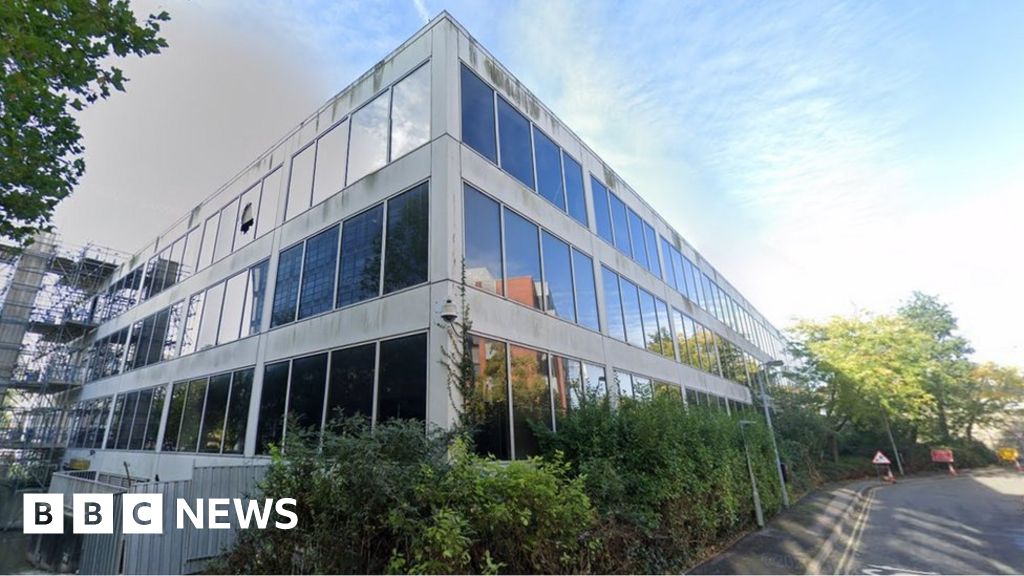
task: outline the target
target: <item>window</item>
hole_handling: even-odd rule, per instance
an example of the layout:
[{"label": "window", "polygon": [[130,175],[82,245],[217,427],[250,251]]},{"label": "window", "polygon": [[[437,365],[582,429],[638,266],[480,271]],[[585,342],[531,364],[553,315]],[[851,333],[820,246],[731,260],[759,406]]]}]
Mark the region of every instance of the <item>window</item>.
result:
[{"label": "window", "polygon": [[188,277],[197,270],[198,261],[202,240],[203,230],[203,226],[198,226],[190,230],[186,238],[179,276],[179,280],[183,280]]},{"label": "window", "polygon": [[176,448],[187,395],[188,381],[175,382],[173,386],[162,448],[163,451],[174,451]]},{"label": "window", "polygon": [[239,338],[247,293],[247,284],[249,273],[247,271],[235,275],[226,281],[220,323],[217,340],[218,344],[234,341]]},{"label": "window", "polygon": [[180,354],[183,355],[189,354],[195,351],[197,346],[200,321],[204,304],[205,292],[201,292],[191,296],[188,306],[186,322],[182,337],[182,341]]},{"label": "window", "polygon": [[497,107],[500,160],[500,166],[506,171],[531,189],[535,188],[533,169],[530,122],[509,103],[499,95]]},{"label": "window", "polygon": [[128,447],[130,434],[138,399],[138,392],[124,395],[125,400],[122,414],[119,420],[119,424],[117,428],[117,439],[114,447],[117,449],[127,449]]},{"label": "window", "polygon": [[354,113],[351,118],[351,134],[350,139],[347,184],[351,184],[382,167],[387,163],[387,155],[390,96],[389,92],[384,92]]},{"label": "window", "polygon": [[105,443],[106,449],[114,449],[116,445],[117,436],[124,408],[125,400],[125,395],[117,395],[114,407],[113,412]]},{"label": "window", "polygon": [[635,375],[633,377],[633,397],[637,400],[651,400],[653,397],[652,381],[648,378]]},{"label": "window", "polygon": [[579,408],[581,402],[582,390],[581,364],[577,361],[557,356],[551,356],[551,384],[556,415],[564,415],[571,409]]},{"label": "window", "polygon": [[489,454],[501,460],[511,459],[511,440],[508,413],[508,398],[506,345],[502,342],[489,340],[476,336],[472,336],[474,375],[473,385],[474,393],[468,400],[467,411],[474,426],[474,445],[477,452],[483,455]]},{"label": "window", "polygon": [[583,367],[583,380],[585,389],[588,396],[598,400],[602,400],[607,398],[608,393],[605,372],[605,367],[584,362]]},{"label": "window", "polygon": [[500,205],[470,186],[464,185],[464,194],[465,263],[467,282],[471,285],[499,295],[504,293],[503,286],[501,239]]},{"label": "window", "polygon": [[639,291],[639,298],[643,328],[643,345],[647,350],[661,354],[662,335],[659,330],[654,296],[641,288]]},{"label": "window", "polygon": [[546,426],[551,429],[552,423],[551,398],[548,377],[548,355],[542,352],[513,345],[509,346],[511,362],[511,376],[512,410],[514,446],[514,458],[522,459],[539,454],[539,444],[530,423]]},{"label": "window", "polygon": [[619,251],[628,256],[631,256],[631,249],[628,225],[628,220],[625,203],[618,196],[610,192],[609,195],[610,211],[614,236],[614,245]]},{"label": "window", "polygon": [[682,400],[681,387],[677,384],[661,381],[653,381],[653,392],[655,397],[666,397],[673,398],[677,400]]},{"label": "window", "polygon": [[368,419],[372,417],[374,378],[376,350],[376,344],[368,344],[360,346],[331,351],[329,382],[326,416],[328,422],[340,415],[346,417],[361,415]]},{"label": "window", "polygon": [[317,139],[314,175],[311,205],[316,205],[332,195],[340,191],[345,185],[345,171],[349,132],[348,119],[333,127]]},{"label": "window", "polygon": [[633,378],[631,374],[623,372],[615,371],[615,377],[619,393],[619,397],[633,398],[634,394],[633,385]]},{"label": "window", "polygon": [[207,378],[199,378],[189,382],[187,395],[183,410],[181,427],[178,438],[176,450],[180,452],[194,452],[198,449],[200,426],[203,413],[207,383]]},{"label": "window", "polygon": [[678,291],[682,292],[677,281],[677,276],[672,264],[672,248],[668,240],[661,236],[662,256],[664,259],[664,265],[663,267],[665,272],[664,277],[665,282],[674,288]]},{"label": "window", "polygon": [[261,199],[256,220],[256,233],[259,237],[272,230],[277,226],[278,207],[283,170],[279,167],[263,179]]},{"label": "window", "polygon": [[224,295],[225,287],[224,283],[220,283],[208,289],[207,288],[204,302],[203,311],[198,334],[196,348],[198,352],[215,345],[218,333],[220,313]]},{"label": "window", "polygon": [[264,379],[260,399],[257,423],[257,432],[255,453],[264,454],[268,452],[271,444],[279,445],[283,437],[285,410],[288,388],[288,381],[290,362],[285,361],[265,365]]},{"label": "window", "polygon": [[431,76],[430,63],[428,62],[396,84],[393,89],[391,119],[391,159],[394,160],[415,149],[430,139],[430,118]]},{"label": "window", "polygon": [[171,309],[167,307],[151,317],[152,321],[150,328],[151,333],[151,337],[144,361],[144,365],[154,364],[162,360],[164,343],[167,338],[169,326]]},{"label": "window", "polygon": [[546,231],[542,231],[542,244],[544,268],[544,286],[545,308],[548,312],[572,322],[576,322],[572,271],[569,246]]},{"label": "window", "polygon": [[184,305],[184,301],[180,301],[169,308],[166,335],[162,343],[160,352],[161,356],[160,360],[169,360],[178,356],[179,333],[181,326],[182,314]]},{"label": "window", "polygon": [[254,374],[254,368],[250,368],[236,371],[232,375],[231,387],[227,414],[224,431],[223,453],[240,454],[244,453],[244,448],[248,417],[251,391]]},{"label": "window", "polygon": [[294,321],[296,312],[300,277],[303,255],[304,244],[300,243],[280,253],[276,278],[271,320],[271,327],[277,326]]},{"label": "window", "polygon": [[293,360],[288,393],[288,413],[299,427],[320,430],[323,416],[326,383],[328,354],[324,353]]},{"label": "window", "polygon": [[576,299],[577,322],[583,326],[595,330],[600,330],[596,289],[593,270],[593,264],[590,257],[573,248],[572,253],[573,276]]},{"label": "window", "polygon": [[383,203],[342,222],[341,254],[336,305],[342,307],[379,296],[380,291],[381,252],[383,217]]},{"label": "window", "polygon": [[631,254],[633,259],[647,269],[651,268],[647,255],[644,234],[644,222],[636,212],[631,209],[627,209],[627,213],[629,225],[632,252]]},{"label": "window", "polygon": [[642,348],[645,346],[642,319],[639,301],[639,291],[637,286],[624,278],[620,277],[620,287],[626,334],[626,341],[631,344]]},{"label": "window", "polygon": [[138,450],[142,449],[144,436],[152,400],[153,389],[147,389],[132,393],[138,398],[135,408],[135,412],[127,447],[131,450]]},{"label": "window", "polygon": [[427,280],[428,253],[428,184],[424,183],[388,201],[387,206],[387,236],[385,242],[385,263],[383,292],[387,294],[404,288],[422,283]]},{"label": "window", "polygon": [[462,107],[461,114],[462,136],[463,142],[497,165],[497,154],[495,118],[494,91],[464,65],[461,68],[461,93]]},{"label": "window", "polygon": [[227,373],[210,377],[207,389],[205,406],[199,445],[199,452],[220,453],[223,441],[223,433],[227,408],[228,397],[230,392],[231,374]]},{"label": "window", "polygon": [[679,251],[673,248],[671,255],[671,263],[675,275],[677,279],[677,290],[693,302],[695,293],[692,287],[691,274],[687,269],[687,265],[690,265],[688,260],[683,257]]},{"label": "window", "polygon": [[243,309],[241,333],[242,337],[259,333],[261,329],[264,303],[265,299],[269,260],[265,260],[249,268],[249,277]]},{"label": "window", "polygon": [[662,273],[657,248],[657,236],[653,228],[647,222],[643,222],[643,226],[648,265],[648,269],[656,276],[662,278]]},{"label": "window", "polygon": [[545,198],[554,204],[562,211],[566,211],[566,207],[561,164],[561,152],[558,146],[542,132],[534,127],[533,133],[534,141],[534,148],[537,176],[537,191]]},{"label": "window", "polygon": [[625,324],[622,309],[622,302],[618,282],[618,276],[610,270],[602,266],[602,276],[609,336],[624,341],[626,340]]},{"label": "window", "polygon": [[257,236],[258,230],[258,223],[257,219],[260,209],[260,183],[257,183],[241,195],[239,203],[239,213],[238,222],[234,231],[234,249],[237,250],[251,242]]},{"label": "window", "polygon": [[427,334],[421,334],[402,338],[382,341],[380,347],[378,390],[377,421],[393,419],[426,419],[427,349]]},{"label": "window", "polygon": [[316,144],[311,144],[294,156],[291,161],[291,171],[289,181],[285,220],[290,219],[303,212],[310,207],[314,172],[314,165],[316,153]]},{"label": "window", "polygon": [[591,188],[592,200],[595,216],[595,223],[598,235],[609,243],[614,245],[614,238],[612,230],[611,217],[608,200],[608,192],[604,185],[599,182],[593,175],[591,178]]},{"label": "window", "polygon": [[694,365],[689,355],[690,353],[689,348],[692,344],[690,341],[690,334],[688,334],[686,323],[689,319],[680,312],[673,308],[671,312],[675,329],[675,338],[679,351],[679,361],[686,364]]},{"label": "window", "polygon": [[150,407],[149,416],[144,433],[142,447],[143,450],[155,450],[156,446],[160,423],[162,417],[164,401],[166,392],[166,386],[159,386],[152,389],[153,393],[152,400]]},{"label": "window", "polygon": [[335,293],[334,284],[338,251],[339,227],[336,225],[307,240],[302,275],[298,312],[298,320],[332,309]]},{"label": "window", "polygon": [[585,196],[582,170],[581,166],[573,158],[563,151],[562,156],[567,204],[568,214],[584,226],[588,226],[588,219]]},{"label": "window", "polygon": [[537,226],[517,214],[506,209],[504,213],[505,229],[505,248],[507,277],[505,293],[513,300],[535,308],[541,308],[538,286],[541,281],[540,253]]},{"label": "window", "polygon": [[217,261],[232,251],[235,232],[238,220],[239,204],[237,197],[221,210],[220,221],[213,261]]},{"label": "window", "polygon": [[673,343],[673,334],[670,322],[667,303],[659,299],[656,299],[656,306],[660,347],[659,353],[666,357],[675,360],[676,356],[675,349]]}]

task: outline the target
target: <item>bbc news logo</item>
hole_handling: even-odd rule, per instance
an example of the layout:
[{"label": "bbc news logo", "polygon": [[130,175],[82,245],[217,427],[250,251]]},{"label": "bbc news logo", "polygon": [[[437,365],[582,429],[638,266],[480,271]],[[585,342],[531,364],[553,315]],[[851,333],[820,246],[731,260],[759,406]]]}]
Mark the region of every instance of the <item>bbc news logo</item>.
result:
[{"label": "bbc news logo", "polygon": [[[187,524],[199,529],[232,529],[230,521],[232,514],[239,529],[267,529],[274,513],[279,517],[273,524],[276,529],[288,530],[296,527],[298,519],[294,509],[296,502],[293,498],[257,500],[220,498],[197,499],[193,506],[186,499],[178,498],[175,502],[175,527],[183,530]],[[162,534],[164,529],[164,497],[160,494],[126,494],[121,494],[121,531],[125,534]],[[73,534],[113,534],[115,514],[114,494],[73,494],[71,519]],[[32,494],[28,493],[24,495],[23,530],[24,534],[64,534],[64,494]]]}]

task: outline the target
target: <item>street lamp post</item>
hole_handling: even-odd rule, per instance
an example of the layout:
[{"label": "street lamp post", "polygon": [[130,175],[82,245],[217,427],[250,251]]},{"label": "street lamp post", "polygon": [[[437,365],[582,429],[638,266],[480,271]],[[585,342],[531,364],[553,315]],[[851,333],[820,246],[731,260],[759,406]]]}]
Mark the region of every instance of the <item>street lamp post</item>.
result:
[{"label": "street lamp post", "polygon": [[781,462],[780,455],[777,445],[770,410],[768,404],[768,396],[766,390],[767,368],[780,367],[785,364],[780,360],[773,360],[762,363],[759,367],[758,374],[759,376],[758,381],[760,389],[760,394],[767,425],[768,425],[776,462],[776,466],[781,489],[783,506],[787,509],[790,504]]},{"label": "street lamp post", "polygon": [[754,473],[750,456],[745,431],[746,426],[754,424],[752,421],[742,420],[739,424],[741,432],[749,475],[752,485],[753,499],[755,511],[755,516],[758,527],[762,528],[765,527],[763,513],[756,481],[756,477]]}]

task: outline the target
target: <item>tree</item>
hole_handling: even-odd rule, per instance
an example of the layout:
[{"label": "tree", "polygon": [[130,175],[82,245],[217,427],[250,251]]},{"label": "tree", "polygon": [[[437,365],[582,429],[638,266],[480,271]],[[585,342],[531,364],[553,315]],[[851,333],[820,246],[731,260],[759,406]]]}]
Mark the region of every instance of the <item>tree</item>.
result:
[{"label": "tree", "polygon": [[948,307],[935,297],[914,291],[910,300],[898,309],[899,316],[916,329],[928,335],[931,339],[927,352],[933,364],[932,368],[925,375],[924,387],[934,398],[933,434],[939,441],[947,441],[951,438],[950,419],[956,417],[955,413],[962,410],[961,402],[964,398],[964,388],[970,381],[972,367],[967,355],[974,352],[967,340],[955,334],[958,328],[957,320]]},{"label": "tree", "polygon": [[156,53],[168,43],[158,35],[161,22],[170,20],[166,12],[148,16],[144,23],[139,23],[126,0],[6,0],[0,3],[0,60],[3,64],[3,73],[0,77],[0,237],[25,244],[35,232],[49,229],[52,213],[57,204],[71,193],[85,170],[80,130],[73,114],[116,90],[123,91],[127,79],[119,68],[109,65],[108,56],[146,55]]},{"label": "tree", "polygon": [[1014,409],[1019,410],[1024,408],[1024,376],[1016,368],[1000,366],[990,362],[976,366],[971,372],[966,385],[962,387],[961,409],[953,421],[962,431],[966,439],[973,440],[973,434],[976,428],[1000,424]]}]

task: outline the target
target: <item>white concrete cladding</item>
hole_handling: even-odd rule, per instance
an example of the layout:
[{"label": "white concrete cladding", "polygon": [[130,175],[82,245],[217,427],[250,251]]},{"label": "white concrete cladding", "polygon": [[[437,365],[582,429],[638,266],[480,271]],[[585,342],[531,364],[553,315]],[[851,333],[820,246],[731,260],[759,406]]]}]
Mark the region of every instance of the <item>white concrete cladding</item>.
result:
[{"label": "white concrete cladding", "polygon": [[[449,425],[455,416],[440,353],[449,340],[438,315],[443,301],[456,295],[464,253],[463,184],[468,183],[593,257],[595,285],[600,286],[602,264],[629,278],[645,290],[727,338],[761,361],[769,356],[583,226],[461,142],[460,73],[463,64],[473,69],[582,165],[589,223],[595,224],[588,174],[600,178],[663,237],[674,240],[685,254],[749,311],[754,310],[661,218],[605,164],[444,12],[309,118],[133,258],[120,275],[128,273],[211,216],[273,170],[283,171],[271,196],[276,200],[276,220],[269,231],[101,325],[89,341],[98,341],[153,314],[269,258],[259,333],[87,383],[77,400],[85,400],[252,367],[254,375],[249,402],[244,453],[237,455],[161,451],[170,401],[163,402],[157,450],[69,449],[67,458],[89,458],[94,469],[121,473],[126,462],[135,476],[169,480],[189,478],[194,465],[242,464],[255,458],[257,420],[265,364],[404,335],[427,333],[426,417],[432,424]],[[426,282],[275,327],[270,325],[281,251],[423,182],[429,182],[429,222]],[[424,63],[430,63],[429,139],[427,143],[373,171],[284,222],[293,155]],[[616,369],[746,402],[751,399],[747,387],[652,353],[538,310],[471,288],[468,297],[475,332],[483,336],[606,367],[609,384]],[[602,289],[596,291],[601,327],[608,327]]]}]

